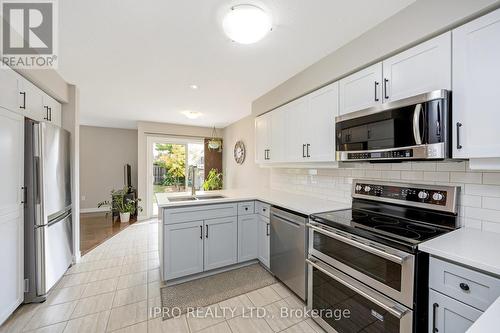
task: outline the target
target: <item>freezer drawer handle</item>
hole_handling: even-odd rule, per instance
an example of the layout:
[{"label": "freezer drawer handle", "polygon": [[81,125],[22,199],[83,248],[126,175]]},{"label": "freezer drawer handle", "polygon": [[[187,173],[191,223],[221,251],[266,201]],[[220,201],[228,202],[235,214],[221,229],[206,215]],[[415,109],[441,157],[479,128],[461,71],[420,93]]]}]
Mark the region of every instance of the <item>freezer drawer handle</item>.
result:
[{"label": "freezer drawer handle", "polygon": [[351,239],[340,235],[334,232],[326,230],[311,223],[308,223],[306,226],[318,232],[342,242],[356,247],[360,249],[370,253],[386,259],[399,264],[403,264],[403,263],[410,255],[403,257],[398,256],[384,251],[370,246],[360,242]]},{"label": "freezer drawer handle", "polygon": [[346,281],[339,276],[323,267],[318,264],[316,260],[306,259],[307,263],[343,285],[348,288],[379,306],[400,320],[407,312],[407,310],[402,310],[397,309],[394,305],[389,305],[383,300],[371,295],[360,287],[355,286]]}]

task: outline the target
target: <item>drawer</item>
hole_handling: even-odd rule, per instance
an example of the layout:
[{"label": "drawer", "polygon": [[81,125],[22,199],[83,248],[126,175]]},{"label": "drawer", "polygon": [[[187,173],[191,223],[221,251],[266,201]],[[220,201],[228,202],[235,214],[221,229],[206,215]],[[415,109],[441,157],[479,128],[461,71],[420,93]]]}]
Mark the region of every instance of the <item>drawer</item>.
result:
[{"label": "drawer", "polygon": [[255,208],[254,210],[255,202],[253,201],[248,201],[246,202],[242,202],[238,203],[238,215],[243,215],[254,214],[255,210]]},{"label": "drawer", "polygon": [[258,201],[256,201],[255,204],[255,213],[259,214],[265,217],[270,218],[270,206],[269,204]]},{"label": "drawer", "polygon": [[164,218],[163,220],[164,224],[171,224],[194,221],[236,216],[238,211],[238,206],[235,202],[230,204],[222,204],[191,206],[176,208],[164,208]]},{"label": "drawer", "polygon": [[430,259],[429,286],[433,289],[478,309],[484,311],[500,296],[500,279],[491,276],[474,270],[432,257]]}]

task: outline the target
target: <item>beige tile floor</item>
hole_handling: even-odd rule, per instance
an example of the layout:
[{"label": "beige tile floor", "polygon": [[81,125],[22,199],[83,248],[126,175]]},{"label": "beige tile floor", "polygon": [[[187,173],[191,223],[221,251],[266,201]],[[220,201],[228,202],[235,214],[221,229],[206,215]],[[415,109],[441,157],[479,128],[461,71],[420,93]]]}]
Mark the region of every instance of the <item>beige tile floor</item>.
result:
[{"label": "beige tile floor", "polygon": [[[179,333],[248,333],[259,332],[313,333],[324,332],[311,319],[300,316],[281,318],[280,313],[282,308],[292,309],[304,307],[302,303],[281,284],[272,285],[199,310],[197,317],[187,314],[165,321],[153,314],[151,307],[160,305],[160,293],[157,221],[152,220],[133,225],[97,247],[82,257],[81,262],[71,267],[50,293],[46,302],[39,304],[22,305],[0,328],[0,332],[25,332],[50,333],[85,332],[94,333],[103,332],[140,333],[144,332]],[[258,318],[255,308],[265,309],[266,318]]]}]

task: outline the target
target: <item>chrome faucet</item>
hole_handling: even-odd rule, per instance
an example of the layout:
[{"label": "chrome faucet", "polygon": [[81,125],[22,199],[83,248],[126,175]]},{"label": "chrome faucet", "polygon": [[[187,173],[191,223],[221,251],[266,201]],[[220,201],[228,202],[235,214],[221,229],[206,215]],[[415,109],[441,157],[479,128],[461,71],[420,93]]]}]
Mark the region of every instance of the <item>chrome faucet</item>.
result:
[{"label": "chrome faucet", "polygon": [[188,179],[191,179],[192,184],[191,191],[191,195],[194,196],[196,195],[196,190],[195,183],[197,166],[191,165],[193,166],[189,166],[188,175]]}]

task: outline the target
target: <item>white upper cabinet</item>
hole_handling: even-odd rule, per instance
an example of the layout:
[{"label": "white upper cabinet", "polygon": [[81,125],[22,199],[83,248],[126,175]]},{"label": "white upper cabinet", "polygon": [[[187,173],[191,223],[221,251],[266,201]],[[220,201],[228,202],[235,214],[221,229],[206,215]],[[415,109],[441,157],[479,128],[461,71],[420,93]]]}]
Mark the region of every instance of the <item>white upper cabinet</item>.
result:
[{"label": "white upper cabinet", "polygon": [[336,82],[310,94],[309,107],[309,114],[306,122],[304,123],[306,135],[306,154],[308,162],[331,162],[335,160],[335,117],[338,116],[339,102],[339,84]]},{"label": "white upper cabinet", "polygon": [[383,74],[383,101],[393,101],[440,89],[444,89],[451,90],[451,31],[441,35],[398,54],[382,62]]},{"label": "white upper cabinet", "polygon": [[285,109],[282,107],[271,112],[271,123],[269,136],[270,138],[269,150],[267,154],[267,162],[283,162],[285,157],[285,146],[286,134]]},{"label": "white upper cabinet", "polygon": [[304,96],[285,105],[286,133],[285,158],[286,162],[303,162],[306,158],[306,145],[307,137],[306,139],[308,128],[307,123],[309,115],[309,96]]},{"label": "white upper cabinet", "polygon": [[31,119],[39,121],[43,121],[46,116],[45,110],[43,106],[43,99],[44,93],[38,88],[26,79],[21,78],[19,84],[19,93],[20,97],[19,104],[19,109],[22,114]]},{"label": "white upper cabinet", "polygon": [[383,99],[382,94],[382,63],[378,63],[355,73],[339,81],[340,103],[340,115],[341,115],[371,107],[381,103]]},{"label": "white upper cabinet", "polygon": [[256,154],[255,158],[256,162],[261,164],[267,162],[268,151],[270,148],[270,140],[271,120],[271,116],[269,112],[256,118],[255,121],[255,133],[256,147],[255,154]]},{"label": "white upper cabinet", "polygon": [[19,75],[11,69],[3,65],[0,69],[0,107],[13,111],[17,111],[19,107],[19,96],[18,83]]},{"label": "white upper cabinet", "polygon": [[500,118],[500,110],[498,102],[500,94],[500,86],[498,81],[500,77],[500,10],[497,10],[453,30],[453,131],[453,158],[500,158],[500,133],[498,125]]}]

